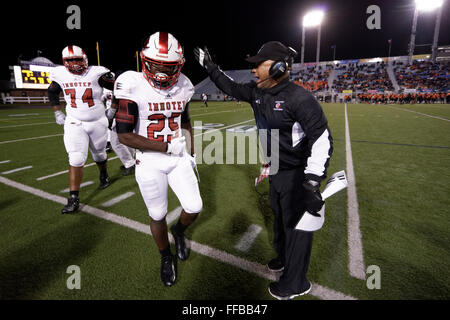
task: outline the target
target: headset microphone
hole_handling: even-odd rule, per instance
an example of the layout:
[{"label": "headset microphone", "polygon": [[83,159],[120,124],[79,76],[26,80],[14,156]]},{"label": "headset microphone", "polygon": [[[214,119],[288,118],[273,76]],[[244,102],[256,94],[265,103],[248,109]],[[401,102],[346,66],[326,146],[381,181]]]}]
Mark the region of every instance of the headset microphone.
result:
[{"label": "headset microphone", "polygon": [[255,83],[260,84],[272,78],[270,76],[266,78]]}]

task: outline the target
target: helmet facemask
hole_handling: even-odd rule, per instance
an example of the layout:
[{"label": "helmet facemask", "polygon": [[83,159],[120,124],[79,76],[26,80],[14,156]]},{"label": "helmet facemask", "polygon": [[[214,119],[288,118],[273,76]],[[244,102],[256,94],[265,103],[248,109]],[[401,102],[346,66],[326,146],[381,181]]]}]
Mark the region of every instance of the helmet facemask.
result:
[{"label": "helmet facemask", "polygon": [[69,72],[76,74],[82,74],[88,66],[87,59],[88,58],[82,57],[69,57],[63,59],[64,66],[69,70]]},{"label": "helmet facemask", "polygon": [[168,89],[174,85],[178,80],[182,68],[184,64],[184,59],[180,61],[176,61],[172,62],[155,60],[147,57],[141,53],[141,59],[144,73],[145,77],[153,87],[164,90]]}]

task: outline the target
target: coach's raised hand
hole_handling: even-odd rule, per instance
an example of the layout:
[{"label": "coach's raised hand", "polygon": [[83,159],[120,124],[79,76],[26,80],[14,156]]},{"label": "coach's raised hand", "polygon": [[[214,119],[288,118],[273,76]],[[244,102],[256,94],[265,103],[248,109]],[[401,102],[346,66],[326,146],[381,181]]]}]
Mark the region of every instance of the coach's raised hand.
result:
[{"label": "coach's raised hand", "polygon": [[194,50],[194,55],[196,59],[200,64],[203,67],[208,71],[215,65],[212,60],[207,48],[205,47],[202,49],[198,47],[197,46]]}]

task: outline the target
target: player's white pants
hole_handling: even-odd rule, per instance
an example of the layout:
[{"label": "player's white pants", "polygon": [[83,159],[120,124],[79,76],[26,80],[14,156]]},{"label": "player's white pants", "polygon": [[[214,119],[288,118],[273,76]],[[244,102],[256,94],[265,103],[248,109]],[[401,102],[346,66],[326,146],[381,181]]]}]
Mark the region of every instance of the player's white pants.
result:
[{"label": "player's white pants", "polygon": [[112,129],[107,131],[110,133],[110,140],[111,146],[112,148],[123,164],[125,168],[129,168],[135,165],[134,153],[134,149],[126,146],[119,142],[118,135],[116,131],[115,126],[113,126]]},{"label": "player's white pants", "polygon": [[90,151],[94,161],[99,162],[105,161],[107,158],[106,150],[107,138],[107,131],[108,121],[106,117],[103,117],[98,120],[92,121],[80,121],[67,115],[64,126],[64,144],[69,157],[69,163],[71,166],[80,167],[84,165],[88,155],[88,150]]},{"label": "player's white pants", "polygon": [[194,214],[199,213],[202,209],[203,204],[200,194],[197,178],[192,167],[189,159],[186,154],[184,157],[173,156],[157,152],[144,152],[136,151],[136,167],[135,176],[150,216],[154,220],[159,221],[163,219],[167,213],[168,199],[168,184],[179,199],[181,205],[185,212]]}]

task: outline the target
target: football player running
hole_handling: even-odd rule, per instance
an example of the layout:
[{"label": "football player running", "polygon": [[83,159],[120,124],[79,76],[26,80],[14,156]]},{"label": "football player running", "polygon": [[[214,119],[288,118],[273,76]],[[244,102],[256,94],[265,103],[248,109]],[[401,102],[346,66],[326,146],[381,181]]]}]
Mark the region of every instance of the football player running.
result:
[{"label": "football player running", "polygon": [[[100,190],[110,186],[110,181],[107,171],[107,157],[106,150],[108,121],[105,115],[105,108],[101,100],[104,88],[112,90],[114,83],[114,76],[107,68],[100,66],[89,66],[87,56],[81,48],[72,44],[63,49],[62,54],[63,66],[55,67],[50,74],[51,83],[48,89],[48,96],[54,111],[57,124],[64,125],[64,143],[69,159],[69,188],[70,192],[67,205],[62,209],[61,214],[76,212],[79,208],[79,192],[83,174],[83,167],[87,158],[89,150],[100,171]],[[63,106],[59,103],[59,95],[62,90],[66,104],[66,115],[62,111]]]},{"label": "football player running", "polygon": [[[114,88],[114,95],[120,105],[116,114],[116,128],[120,142],[136,150],[136,163],[135,176],[150,217],[150,229],[161,255],[161,279],[165,286],[172,286],[176,278],[175,262],[169,244],[166,217],[168,202],[168,185],[172,189],[178,198],[183,209],[179,221],[170,228],[175,241],[176,253],[179,259],[183,261],[188,258],[189,252],[185,242],[184,230],[195,221],[203,206],[197,179],[194,172],[195,160],[192,131],[189,114],[189,102],[194,92],[194,87],[191,82],[181,71],[185,61],[182,46],[172,34],[165,32],[156,32],[147,39],[141,52],[142,72],[127,71],[117,78]],[[186,136],[188,137],[189,153],[186,149]],[[181,136],[182,128],[187,135]]]}]

